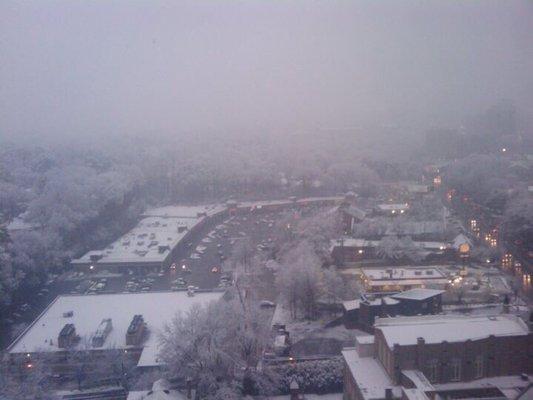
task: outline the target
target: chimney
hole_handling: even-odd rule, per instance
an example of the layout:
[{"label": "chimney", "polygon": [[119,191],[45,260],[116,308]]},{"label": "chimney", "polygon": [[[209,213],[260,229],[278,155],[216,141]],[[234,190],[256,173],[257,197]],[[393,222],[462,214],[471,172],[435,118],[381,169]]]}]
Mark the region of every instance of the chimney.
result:
[{"label": "chimney", "polygon": [[392,388],[386,388],[385,391],[385,399],[388,400],[392,400],[393,397]]},{"label": "chimney", "polygon": [[186,382],[186,395],[187,399],[191,399],[192,395],[192,379],[189,377],[187,377]]}]

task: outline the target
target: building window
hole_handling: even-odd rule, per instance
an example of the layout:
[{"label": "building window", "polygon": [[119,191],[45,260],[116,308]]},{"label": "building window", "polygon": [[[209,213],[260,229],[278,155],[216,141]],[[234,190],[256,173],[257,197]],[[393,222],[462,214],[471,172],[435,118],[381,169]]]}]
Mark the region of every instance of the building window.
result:
[{"label": "building window", "polygon": [[455,381],[460,381],[461,377],[461,360],[459,359],[453,359],[450,364],[451,373],[450,376],[450,380]]},{"label": "building window", "polygon": [[476,356],[474,364],[475,372],[475,378],[479,378],[483,377],[483,356]]},{"label": "building window", "polygon": [[427,369],[427,377],[430,382],[435,382],[437,381],[438,373],[438,361],[434,359],[428,361],[426,371]]}]

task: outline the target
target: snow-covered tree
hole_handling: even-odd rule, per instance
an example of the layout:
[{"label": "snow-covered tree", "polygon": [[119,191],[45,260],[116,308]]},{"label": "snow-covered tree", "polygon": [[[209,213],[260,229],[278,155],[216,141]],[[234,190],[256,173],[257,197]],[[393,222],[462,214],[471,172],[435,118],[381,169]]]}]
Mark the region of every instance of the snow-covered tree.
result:
[{"label": "snow-covered tree", "polygon": [[380,241],[376,249],[376,254],[380,257],[392,261],[397,261],[406,258],[412,261],[419,262],[422,258],[422,249],[414,243],[409,236],[402,237],[400,238],[396,236],[385,236]]},{"label": "snow-covered tree", "polygon": [[305,318],[315,318],[317,311],[316,306],[321,294],[321,263],[312,246],[312,245],[304,241],[283,255],[281,262],[282,267],[276,278],[276,282],[285,301],[289,307],[292,317],[295,318],[298,316],[298,311],[302,311]]},{"label": "snow-covered tree", "polygon": [[212,396],[223,388],[231,387],[236,381],[241,382],[246,372],[255,367],[257,363],[268,335],[268,327],[260,317],[260,313],[255,309],[243,309],[239,302],[233,300],[229,301],[213,302],[203,307],[196,305],[186,312],[177,314],[165,328],[160,336],[161,350],[160,356],[167,366],[168,374],[173,377],[185,379],[190,378],[197,382],[198,390],[201,396]]}]

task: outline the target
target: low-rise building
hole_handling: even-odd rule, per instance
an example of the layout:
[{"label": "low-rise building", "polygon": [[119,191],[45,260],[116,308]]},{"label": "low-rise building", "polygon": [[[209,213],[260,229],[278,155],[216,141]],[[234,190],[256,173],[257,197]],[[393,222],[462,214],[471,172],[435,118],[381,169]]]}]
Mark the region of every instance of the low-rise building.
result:
[{"label": "low-rise building", "polygon": [[409,203],[396,203],[394,204],[381,204],[377,205],[374,209],[374,215],[396,216],[406,214],[409,209]]},{"label": "low-rise building", "polygon": [[158,334],[177,312],[187,312],[193,304],[206,304],[211,301],[219,301],[223,295],[223,291],[199,292],[192,295],[185,292],[124,293],[89,296],[85,295],[65,295],[57,297],[42,313],[6,350],[7,359],[5,364],[10,372],[16,374],[28,372],[37,361],[46,359],[45,368],[51,374],[72,374],[76,368],[75,361],[84,358],[95,364],[110,352],[120,351],[128,354],[129,359],[139,367],[155,367],[160,366]]},{"label": "low-rise building", "polygon": [[210,205],[206,206],[169,206],[149,210],[142,215],[143,217],[133,229],[103,249],[89,251],[81,257],[71,261],[71,265],[76,268],[87,271],[104,270],[125,272],[127,270],[134,270],[155,271],[169,266],[173,260],[180,257],[180,253],[186,249],[188,243],[198,237],[204,227],[209,223],[213,224],[218,223],[227,215],[227,208],[217,205]]},{"label": "low-rise building", "polygon": [[437,266],[422,266],[418,267],[391,267],[361,268],[361,281],[366,291],[374,293],[390,293],[400,292],[416,288],[421,288],[446,289],[449,283],[449,279],[443,271]]},{"label": "low-rise building", "polygon": [[344,324],[347,328],[356,328],[364,330],[368,332],[373,332],[374,321],[378,318],[383,317],[406,316],[434,314],[438,314],[442,312],[442,298],[443,290],[425,289],[412,289],[407,291],[378,298],[364,295],[359,299],[343,302]]},{"label": "low-rise building", "polygon": [[[335,239],[330,242],[330,251],[331,257],[337,265],[341,265],[345,263],[353,263],[360,262],[364,260],[379,258],[378,253],[378,249],[381,244],[381,240],[369,240],[361,238],[343,237],[339,239]],[[433,241],[411,241],[412,245],[419,249],[420,253],[429,261],[440,259],[446,259],[449,255],[450,257],[455,253],[451,245],[445,242]]]},{"label": "low-rise building", "polygon": [[[398,399],[421,400],[441,398],[500,398],[502,394],[508,398],[502,387],[506,386],[509,396],[514,389],[528,386],[528,374],[533,373],[533,341],[527,325],[517,316],[505,314],[497,316],[465,316],[447,315],[383,318],[376,321],[375,335],[356,338],[356,347],[343,350],[345,367],[344,380],[344,400]],[[513,381],[510,387],[502,381]],[[484,385],[478,385],[482,379],[486,380]]]},{"label": "low-rise building", "polygon": [[366,212],[359,208],[354,205],[347,203],[345,203],[339,207],[339,211],[341,215],[342,220],[343,230],[346,233],[353,233],[354,225],[363,221],[366,216]]}]

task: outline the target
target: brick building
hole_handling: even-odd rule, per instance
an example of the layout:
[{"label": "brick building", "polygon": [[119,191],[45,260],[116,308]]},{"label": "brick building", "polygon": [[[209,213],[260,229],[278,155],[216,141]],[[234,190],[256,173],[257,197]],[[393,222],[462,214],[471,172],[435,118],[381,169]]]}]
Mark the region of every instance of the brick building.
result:
[{"label": "brick building", "polygon": [[356,348],[344,349],[343,354],[345,365],[344,400],[392,399],[435,398],[430,394],[448,390],[465,391],[472,390],[472,398],[483,398],[485,392],[489,398],[495,391],[483,392],[491,385],[486,385],[474,388],[473,383],[486,379],[493,379],[504,376],[526,376],[533,373],[533,341],[527,325],[519,318],[513,315],[504,314],[497,316],[458,316],[446,315],[386,318],[377,320],[375,326],[375,335],[356,339]]}]

